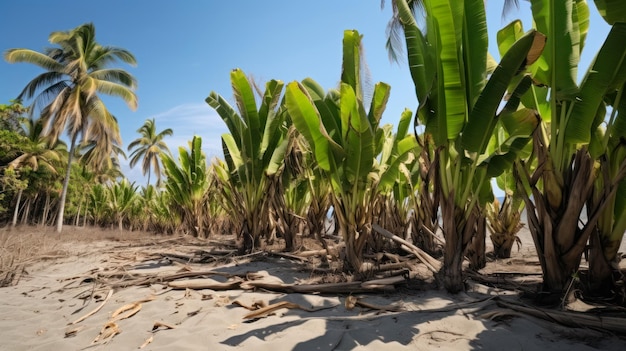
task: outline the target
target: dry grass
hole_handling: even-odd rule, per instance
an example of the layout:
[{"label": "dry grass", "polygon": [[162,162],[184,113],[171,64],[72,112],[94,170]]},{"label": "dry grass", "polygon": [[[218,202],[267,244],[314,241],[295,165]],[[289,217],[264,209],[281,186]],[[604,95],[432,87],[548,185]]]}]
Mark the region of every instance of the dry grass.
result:
[{"label": "dry grass", "polygon": [[154,240],[157,236],[149,233],[112,230],[90,227],[81,227],[65,226],[61,234],[57,233],[53,227],[25,226],[19,226],[15,228],[8,227],[0,228],[0,287],[16,285],[28,265],[45,260],[67,257],[74,254],[71,243],[82,242],[107,241],[125,242]]}]

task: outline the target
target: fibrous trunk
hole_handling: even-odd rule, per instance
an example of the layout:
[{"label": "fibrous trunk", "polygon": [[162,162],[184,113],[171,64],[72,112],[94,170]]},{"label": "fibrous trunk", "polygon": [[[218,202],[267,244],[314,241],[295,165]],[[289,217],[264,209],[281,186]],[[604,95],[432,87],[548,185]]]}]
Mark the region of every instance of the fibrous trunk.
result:
[{"label": "fibrous trunk", "polygon": [[578,150],[562,172],[558,172],[540,138],[535,137],[535,146],[540,166],[531,177],[522,163],[516,167],[519,188],[523,191],[523,182],[530,186],[532,198],[522,191],[526,206],[529,226],[543,273],[543,291],[551,295],[562,296],[567,289],[571,280],[578,271],[581,259],[591,233],[597,219],[597,209],[592,210],[592,214],[585,224],[579,225],[583,208],[591,193],[596,173],[593,160],[585,148]]},{"label": "fibrous trunk", "polygon": [[[443,224],[442,228],[445,240],[444,251],[444,265],[442,271],[443,275],[442,279],[446,290],[451,293],[457,293],[464,290],[464,286],[462,276],[462,266],[465,253],[473,237],[481,217],[480,212],[477,206],[472,209],[461,208],[454,203],[454,194],[452,193],[442,197],[442,216]],[[468,216],[465,211],[471,211]]]}]

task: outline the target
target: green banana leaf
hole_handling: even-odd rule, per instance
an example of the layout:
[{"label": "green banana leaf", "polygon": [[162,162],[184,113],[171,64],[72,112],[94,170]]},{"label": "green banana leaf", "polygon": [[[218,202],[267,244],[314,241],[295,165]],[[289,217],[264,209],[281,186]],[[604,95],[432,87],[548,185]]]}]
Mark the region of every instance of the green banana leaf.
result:
[{"label": "green banana leaf", "polygon": [[[537,50],[541,50],[545,42],[544,36],[536,31],[532,30],[514,43],[504,56],[483,90],[469,116],[468,122],[461,137],[461,146],[470,152],[483,153],[486,148],[495,127],[497,120],[496,111],[512,79],[529,61],[529,54],[534,54]],[[530,79],[526,79],[521,87],[527,91],[530,86]],[[520,98],[516,98],[518,104]]]},{"label": "green banana leaf", "polygon": [[609,88],[621,86],[626,80],[626,37],[626,23],[617,23],[611,29],[592,66],[588,71],[581,85],[579,97],[574,106],[565,129],[566,137],[566,142],[573,144],[590,142],[591,132],[597,128],[603,118],[596,118],[598,109],[602,103],[605,95],[610,92]]},{"label": "green banana leaf", "polygon": [[[466,97],[462,67],[463,63],[460,59],[461,55],[464,3],[459,1],[445,0],[438,1],[423,1],[428,15],[426,18],[428,31],[426,36],[427,40],[433,47],[438,56],[435,60],[438,83],[434,86],[437,91],[437,106],[436,123],[432,125],[431,131],[437,145],[447,144],[447,140],[456,140],[466,121],[466,116],[469,109]],[[486,69],[486,65],[482,68]]]},{"label": "green banana leaf", "polygon": [[485,9],[483,0],[467,0],[463,2],[464,8],[465,13],[463,17],[465,21],[463,31],[463,56],[465,76],[465,84],[467,92],[467,99],[470,110],[473,107],[483,90],[487,76],[487,71],[488,35]]},{"label": "green banana leaf", "polygon": [[425,106],[428,97],[432,89],[435,76],[435,70],[431,68],[435,66],[432,49],[419,29],[408,5],[405,0],[393,0],[398,10],[402,23],[405,35],[405,40],[409,57],[408,61],[410,73],[412,77],[416,91],[416,95],[421,106]]},{"label": "green banana leaf", "polygon": [[533,71],[534,77],[537,81],[554,89],[557,95],[557,99],[570,98],[578,92],[578,87],[576,83],[577,69],[579,62],[582,42],[586,34],[587,25],[589,13],[586,2],[570,0],[531,0],[531,8],[537,30],[545,35],[549,39],[540,59]]},{"label": "green banana leaf", "polygon": [[626,2],[619,0],[594,0],[599,13],[610,25],[612,25],[618,22],[626,22]]}]

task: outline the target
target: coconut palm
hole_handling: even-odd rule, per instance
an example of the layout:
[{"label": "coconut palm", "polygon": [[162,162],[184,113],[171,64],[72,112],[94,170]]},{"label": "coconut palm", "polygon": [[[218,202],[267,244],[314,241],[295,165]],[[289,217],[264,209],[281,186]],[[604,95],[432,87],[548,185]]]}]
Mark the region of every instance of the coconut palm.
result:
[{"label": "coconut palm", "polygon": [[163,140],[164,137],[173,135],[173,130],[169,128],[157,133],[155,118],[147,119],[143,125],[136,131],[142,135],[129,144],[128,151],[133,151],[130,155],[130,167],[133,168],[142,159],[142,172],[144,176],[148,174],[147,184],[150,185],[150,177],[153,170],[157,178],[157,184],[160,184],[162,173],[160,159],[160,155],[163,153],[171,155],[170,151],[167,145]]},{"label": "coconut palm", "polygon": [[122,231],[124,222],[128,220],[135,205],[139,199],[139,195],[137,193],[137,186],[126,179],[122,179],[124,180],[110,184],[107,188],[108,195],[107,197],[108,201],[107,204],[109,212],[113,217],[113,220],[117,222],[119,231]]},{"label": "coconut palm", "polygon": [[127,50],[110,46],[102,46],[96,41],[94,24],[88,23],[69,31],[50,33],[49,41],[57,46],[45,49],[43,53],[27,49],[9,49],[4,56],[9,63],[21,62],[32,63],[42,68],[46,71],[31,80],[20,94],[18,98],[34,98],[30,112],[41,111],[47,133],[54,142],[65,129],[70,139],[70,147],[57,220],[57,231],[61,233],[64,217],[65,203],[70,175],[70,171],[76,145],[79,141],[98,139],[105,130],[106,135],[121,144],[118,123],[100,98],[100,94],[121,97],[133,111],[137,105],[137,98],[134,92],[136,84],[134,77],[122,69],[108,68],[110,64],[119,61],[135,65],[135,57]]},{"label": "coconut palm", "polygon": [[[24,134],[27,139],[27,143],[21,151],[21,154],[9,163],[9,167],[15,169],[27,168],[33,171],[37,171],[42,168],[53,174],[57,174],[57,167],[60,163],[60,159],[63,153],[64,146],[62,142],[57,142],[57,147],[50,147],[49,140],[42,135],[43,124],[41,120],[33,120],[32,118],[25,121],[23,125]],[[22,193],[24,189],[20,189],[17,194],[17,198],[12,225],[16,225]]]},{"label": "coconut palm", "polygon": [[76,148],[77,152],[76,158],[81,162],[83,169],[95,175],[97,181],[103,183],[123,177],[119,160],[119,156],[126,158],[124,151],[120,145],[115,141],[105,136],[103,138],[97,139],[86,140]]}]

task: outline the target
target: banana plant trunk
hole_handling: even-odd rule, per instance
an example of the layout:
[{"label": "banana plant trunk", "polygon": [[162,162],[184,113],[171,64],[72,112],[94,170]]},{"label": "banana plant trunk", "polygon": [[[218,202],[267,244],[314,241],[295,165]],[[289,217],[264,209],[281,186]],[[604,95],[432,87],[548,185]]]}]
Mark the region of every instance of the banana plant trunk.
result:
[{"label": "banana plant trunk", "polygon": [[[358,224],[364,222],[359,220],[360,219],[347,215],[343,210],[336,210],[337,220],[337,224],[339,229],[339,233],[344,240],[345,246],[344,271],[347,272],[354,272],[357,277],[366,272],[366,268],[363,263],[363,250],[367,241],[367,239],[371,233],[365,225]],[[335,209],[341,209],[340,201],[336,201]]]},{"label": "banana plant trunk", "polygon": [[[443,281],[445,289],[451,293],[457,293],[464,290],[464,285],[462,276],[463,262],[466,252],[478,227],[480,226],[484,219],[478,206],[476,206],[472,209],[464,209],[455,204],[454,199],[454,193],[441,197],[441,210],[443,223],[442,228],[445,240],[444,249],[444,263],[442,271],[443,276],[439,281]],[[469,210],[469,215],[466,219],[466,214]]]},{"label": "banana plant trunk", "polygon": [[616,261],[609,261],[605,256],[599,233],[596,229],[590,239],[590,246],[588,259],[589,261],[589,277],[590,285],[589,287],[592,294],[606,297],[610,297],[615,293],[616,282],[621,275],[623,280],[623,276],[619,270],[618,265]]},{"label": "banana plant trunk", "polygon": [[[566,292],[573,278],[577,275],[584,250],[598,219],[598,212],[602,205],[590,210],[591,215],[583,226],[579,225],[581,213],[592,190],[596,174],[594,160],[585,148],[578,150],[562,174],[556,172],[547,151],[540,138],[536,137],[534,146],[539,156],[539,161],[543,166],[537,169],[532,176],[526,171],[522,162],[515,169],[522,177],[518,178],[530,185],[532,192],[532,198],[522,191],[526,207],[529,226],[544,276],[542,295],[550,299],[560,297]],[[539,190],[538,183],[541,179],[543,190]],[[551,299],[544,302],[550,303]],[[524,186],[518,182],[518,186]]]},{"label": "banana plant trunk", "polygon": [[475,230],[475,234],[472,238],[468,247],[466,255],[470,264],[470,269],[477,271],[486,267],[486,217],[480,209],[479,213],[474,224]]}]

